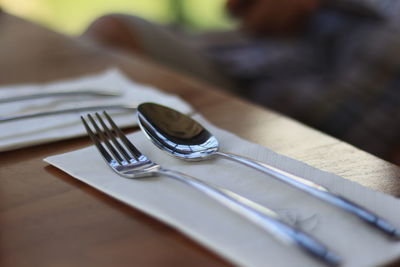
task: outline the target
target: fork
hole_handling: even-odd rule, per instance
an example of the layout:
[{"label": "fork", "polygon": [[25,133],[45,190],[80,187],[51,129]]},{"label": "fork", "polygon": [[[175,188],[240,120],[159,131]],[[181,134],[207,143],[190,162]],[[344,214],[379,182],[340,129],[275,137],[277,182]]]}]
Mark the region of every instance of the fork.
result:
[{"label": "fork", "polygon": [[177,171],[166,169],[160,165],[152,161],[139,151],[128,139],[114,122],[104,110],[103,114],[109,126],[98,113],[94,113],[99,123],[100,123],[102,130],[93,117],[89,113],[87,117],[95,131],[93,131],[83,116],[80,117],[89,136],[109,167],[120,176],[132,179],[159,176],[168,177],[185,184],[203,193],[217,201],[221,204],[247,219],[263,229],[275,238],[285,244],[299,247],[310,255],[329,265],[335,266],[340,264],[341,260],[337,255],[315,239],[302,231],[287,224],[280,220],[275,212],[250,200],[231,191],[216,187],[210,184],[188,175]]}]

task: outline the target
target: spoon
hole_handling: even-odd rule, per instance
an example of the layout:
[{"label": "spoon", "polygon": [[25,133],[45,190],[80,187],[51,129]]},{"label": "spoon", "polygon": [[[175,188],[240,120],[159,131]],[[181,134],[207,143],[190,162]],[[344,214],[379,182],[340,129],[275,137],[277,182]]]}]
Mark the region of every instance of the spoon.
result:
[{"label": "spoon", "polygon": [[173,109],[154,103],[144,103],[139,105],[137,110],[138,118],[138,124],[147,136],[157,147],[173,156],[183,160],[194,161],[206,160],[216,156],[222,157],[242,164],[255,169],[269,175],[278,180],[303,191],[319,199],[329,203],[358,217],[389,236],[396,239],[400,239],[400,231],[384,219],[354,202],[342,196],[332,192],[328,189],[311,181],[297,176],[276,168],[265,163],[231,153],[219,151],[219,144],[217,138],[201,125],[191,118]]}]

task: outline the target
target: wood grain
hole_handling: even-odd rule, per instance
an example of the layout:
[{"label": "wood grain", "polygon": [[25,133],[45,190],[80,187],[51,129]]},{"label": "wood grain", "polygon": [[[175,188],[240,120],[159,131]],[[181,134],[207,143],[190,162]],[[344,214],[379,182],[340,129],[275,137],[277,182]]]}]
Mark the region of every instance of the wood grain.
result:
[{"label": "wood grain", "polygon": [[[0,153],[0,266],[191,266],[229,266],[230,264],[166,225],[101,193],[43,162],[45,157],[83,147],[90,143],[86,137]],[[166,69],[138,56],[106,50],[81,40],[75,40],[5,14],[0,14],[0,81],[2,85],[15,83],[42,82],[95,72],[110,66],[117,66],[136,81],[153,85],[165,91],[177,94],[190,103],[211,122],[240,136],[315,167],[334,173],[379,191],[400,197],[400,168],[274,112],[248,103],[224,92],[206,83]]]}]

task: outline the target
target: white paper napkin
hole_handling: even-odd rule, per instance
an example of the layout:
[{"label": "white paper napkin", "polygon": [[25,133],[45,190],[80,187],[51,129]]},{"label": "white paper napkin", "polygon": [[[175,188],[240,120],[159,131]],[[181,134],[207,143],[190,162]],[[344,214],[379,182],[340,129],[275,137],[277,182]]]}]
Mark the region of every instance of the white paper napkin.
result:
[{"label": "white paper napkin", "polygon": [[[21,114],[86,106],[109,105],[125,104],[136,105],[143,102],[147,102],[151,101],[174,107],[184,113],[188,113],[192,110],[190,106],[176,96],[161,92],[152,87],[136,83],[130,80],[116,69],[110,69],[97,74],[61,81],[44,84],[34,84],[0,87],[0,98],[43,92],[49,92],[89,90],[98,90],[120,94],[116,97],[107,97],[79,96],[57,97],[28,100],[23,101],[0,104],[0,117]],[[40,144],[84,135],[86,133],[80,122],[79,113],[66,114],[27,119],[0,123],[0,151],[11,150],[36,144]],[[136,124],[134,111],[110,111],[114,116],[119,125],[124,126],[131,126]],[[83,115],[88,112],[82,112]]]},{"label": "white paper napkin", "polygon": [[[214,201],[183,184],[164,177],[136,180],[122,178],[117,175],[107,166],[94,147],[90,147],[60,155],[49,157],[44,160],[72,176],[119,200],[159,219],[191,237],[235,264],[246,266],[317,266],[321,264],[296,249],[287,247],[274,240],[270,235]],[[273,178],[224,159],[189,163],[173,158],[157,149],[140,131],[129,137],[138,148],[150,158],[168,168],[184,172],[211,183],[234,191],[275,210],[288,222],[296,225],[313,235],[339,254],[344,260],[344,266],[375,266],[400,257],[400,242],[391,241],[378,231],[365,224],[361,220],[274,180]],[[330,173],[324,172],[297,161],[275,153],[265,148],[247,141],[211,125],[199,117],[201,123],[210,129],[220,139],[221,151],[228,151],[254,158],[319,183],[365,206],[391,221],[395,226],[400,227],[399,200],[391,196],[376,192]]]}]

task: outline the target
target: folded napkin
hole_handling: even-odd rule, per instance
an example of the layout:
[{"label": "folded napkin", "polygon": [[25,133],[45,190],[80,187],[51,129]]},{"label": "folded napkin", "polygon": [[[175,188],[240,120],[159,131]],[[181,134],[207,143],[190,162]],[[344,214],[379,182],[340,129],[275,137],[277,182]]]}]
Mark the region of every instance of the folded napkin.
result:
[{"label": "folded napkin", "polygon": [[[30,94],[48,92],[73,91],[89,90],[116,93],[116,97],[92,96],[73,96],[53,97],[20,101],[0,104],[0,117],[5,117],[13,115],[71,108],[104,105],[136,105],[143,102],[156,101],[165,105],[171,106],[185,113],[191,112],[191,107],[179,98],[159,91],[152,87],[136,83],[130,80],[116,69],[110,69],[97,74],[61,81],[44,84],[35,84],[0,87],[0,99],[5,98]],[[40,144],[84,135],[86,133],[80,122],[79,113],[68,113],[70,114],[55,115],[0,123],[0,151],[11,150],[36,144]],[[132,126],[136,124],[134,115],[134,111],[110,111],[120,126]],[[80,112],[84,114],[88,112]]]},{"label": "folded napkin", "polygon": [[[94,146],[47,158],[45,161],[93,187],[168,224],[201,243],[233,263],[243,266],[319,266],[320,263],[312,259],[296,248],[286,246],[278,242],[267,233],[208,197],[181,183],[164,177],[136,180],[119,177],[107,166]],[[376,266],[400,257],[400,242],[393,241],[355,217],[319,201],[268,176],[233,162],[222,159],[189,163],[173,158],[157,149],[140,131],[129,136],[132,141],[147,157],[168,168],[184,172],[215,185],[229,189],[263,205],[273,208],[289,223],[297,226],[310,233],[339,254],[344,260],[343,266]],[[254,158],[321,184],[365,206],[400,227],[399,200],[391,196],[376,192],[330,173],[324,172],[297,161],[278,154],[258,145],[249,142],[211,125],[200,117],[196,118],[220,139],[221,151],[228,151]]]}]

